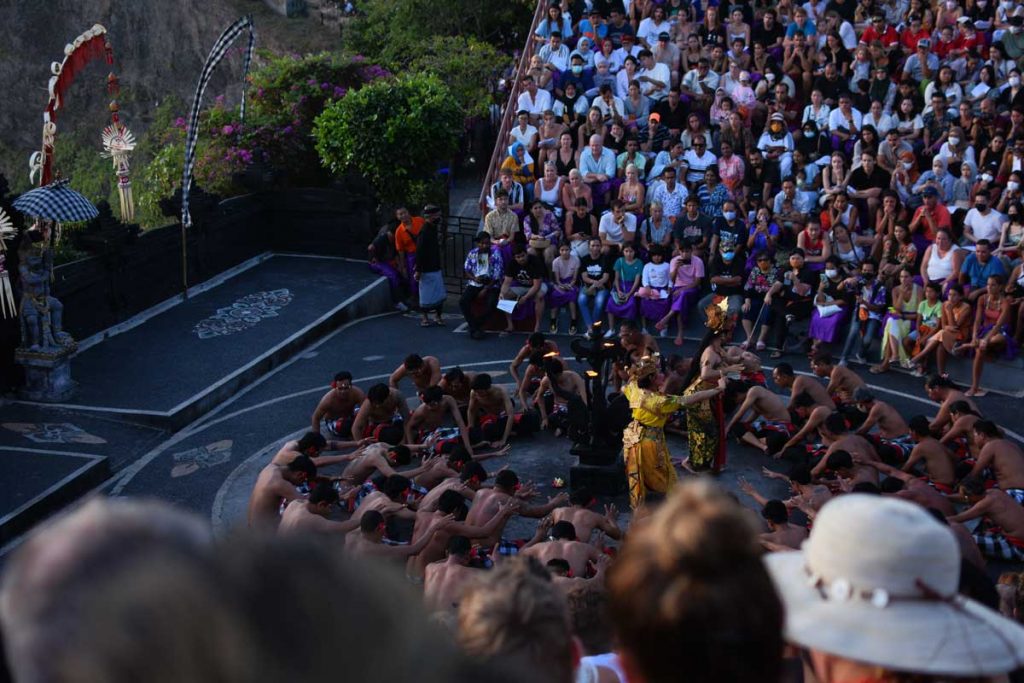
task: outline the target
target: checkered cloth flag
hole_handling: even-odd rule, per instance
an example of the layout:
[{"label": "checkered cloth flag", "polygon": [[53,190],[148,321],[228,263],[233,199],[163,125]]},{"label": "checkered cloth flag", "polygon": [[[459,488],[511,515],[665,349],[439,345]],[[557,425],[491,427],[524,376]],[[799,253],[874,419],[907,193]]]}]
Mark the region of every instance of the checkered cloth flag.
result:
[{"label": "checkered cloth flag", "polygon": [[18,197],[13,203],[14,208],[29,216],[62,223],[85,222],[98,216],[98,210],[88,199],[68,186],[68,179],[60,179],[46,186],[32,190]]},{"label": "checkered cloth flag", "polygon": [[240,113],[240,120],[244,122],[245,112],[245,85],[252,57],[255,40],[255,32],[251,15],[246,15],[225,29],[214,45],[202,70],[191,108],[186,136],[184,165],[182,185],[182,225],[187,228],[192,224],[189,206],[189,200],[198,134],[198,121],[204,93],[212,74],[231,46],[238,37],[248,32],[248,42],[244,57],[243,72],[243,86]]}]

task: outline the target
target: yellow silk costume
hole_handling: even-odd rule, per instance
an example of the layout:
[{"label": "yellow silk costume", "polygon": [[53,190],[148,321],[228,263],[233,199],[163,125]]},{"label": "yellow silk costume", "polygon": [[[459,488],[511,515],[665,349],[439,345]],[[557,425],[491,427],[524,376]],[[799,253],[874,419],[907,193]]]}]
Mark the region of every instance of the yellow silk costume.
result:
[{"label": "yellow silk costume", "polygon": [[644,502],[648,490],[664,494],[677,482],[677,475],[669,456],[663,428],[668,418],[682,406],[683,397],[662,394],[641,388],[633,380],[622,389],[629,402],[634,419],[625,430],[623,435],[624,457],[629,489],[631,507],[635,509]]}]

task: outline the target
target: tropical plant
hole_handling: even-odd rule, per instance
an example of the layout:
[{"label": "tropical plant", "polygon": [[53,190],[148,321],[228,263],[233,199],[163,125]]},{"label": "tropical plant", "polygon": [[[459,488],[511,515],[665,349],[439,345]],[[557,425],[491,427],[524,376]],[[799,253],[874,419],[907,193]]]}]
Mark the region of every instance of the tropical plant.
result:
[{"label": "tropical plant", "polygon": [[374,187],[382,202],[418,202],[427,199],[439,181],[439,169],[455,151],[464,116],[448,88],[437,76],[427,73],[411,73],[397,78],[377,81],[329,105],[316,120],[314,130],[317,150],[324,167],[337,174],[353,170],[365,177]]}]

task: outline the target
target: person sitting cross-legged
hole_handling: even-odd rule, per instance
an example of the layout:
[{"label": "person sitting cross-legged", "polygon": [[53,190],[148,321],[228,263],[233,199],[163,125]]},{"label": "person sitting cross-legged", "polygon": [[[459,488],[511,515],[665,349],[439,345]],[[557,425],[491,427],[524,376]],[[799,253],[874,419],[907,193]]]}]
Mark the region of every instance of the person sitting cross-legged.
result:
[{"label": "person sitting cross-legged", "polygon": [[[505,273],[500,292],[501,299],[516,301],[516,305],[523,305],[532,299],[535,307],[535,332],[539,331],[543,319],[545,300],[548,288],[544,281],[545,275],[544,265],[540,258],[531,256],[521,244],[513,246],[513,261],[505,265]],[[506,312],[507,327],[504,334],[514,331],[512,315]]]}]

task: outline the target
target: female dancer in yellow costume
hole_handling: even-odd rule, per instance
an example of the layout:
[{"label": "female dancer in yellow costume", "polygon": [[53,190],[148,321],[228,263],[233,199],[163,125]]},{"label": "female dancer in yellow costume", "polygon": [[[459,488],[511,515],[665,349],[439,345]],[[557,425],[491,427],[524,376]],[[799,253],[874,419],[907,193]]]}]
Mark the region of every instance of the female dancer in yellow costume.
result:
[{"label": "female dancer in yellow costume", "polygon": [[623,434],[624,456],[629,487],[631,508],[635,509],[644,503],[648,490],[665,495],[677,480],[677,475],[670,459],[664,435],[664,425],[671,415],[687,404],[708,400],[721,394],[722,387],[696,392],[688,396],[665,395],[657,391],[662,382],[658,356],[645,356],[629,367],[629,381],[622,390],[629,401],[633,419]]}]

